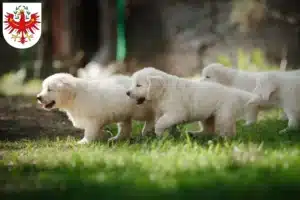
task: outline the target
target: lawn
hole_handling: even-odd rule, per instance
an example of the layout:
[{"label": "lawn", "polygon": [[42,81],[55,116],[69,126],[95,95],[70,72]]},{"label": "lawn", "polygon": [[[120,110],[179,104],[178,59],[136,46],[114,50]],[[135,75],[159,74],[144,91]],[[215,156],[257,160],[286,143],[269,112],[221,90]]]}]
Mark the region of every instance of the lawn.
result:
[{"label": "lawn", "polygon": [[[33,99],[12,98],[2,97],[0,101],[0,197],[5,200],[12,199],[142,199],[186,199],[190,198],[221,199],[276,199],[299,198],[300,184],[300,134],[296,132],[281,136],[277,132],[286,126],[286,122],[278,120],[278,112],[273,112],[267,115],[261,115],[258,123],[249,127],[242,126],[242,122],[238,122],[238,134],[235,138],[226,141],[216,138],[203,138],[197,139],[189,138],[185,133],[189,127],[183,127],[181,137],[176,139],[171,137],[159,140],[154,138],[136,139],[126,143],[117,143],[110,145],[100,142],[87,145],[77,145],[76,141],[82,136],[81,131],[74,129],[63,114],[56,112],[47,112],[37,108]],[[139,133],[141,129],[140,125],[135,124],[135,135]],[[115,126],[111,129],[115,134]]]}]

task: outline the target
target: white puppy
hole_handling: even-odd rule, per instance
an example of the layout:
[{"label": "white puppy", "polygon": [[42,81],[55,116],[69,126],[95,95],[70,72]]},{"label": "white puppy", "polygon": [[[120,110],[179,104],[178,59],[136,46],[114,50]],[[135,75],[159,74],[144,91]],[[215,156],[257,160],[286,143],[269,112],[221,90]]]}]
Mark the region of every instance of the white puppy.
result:
[{"label": "white puppy", "polygon": [[224,86],[220,84],[211,82],[190,80],[171,75],[150,67],[140,70],[133,74],[133,84],[128,93],[130,97],[136,99],[137,103],[141,104],[145,102],[149,103],[150,102],[155,110],[155,133],[159,136],[161,136],[165,129],[175,124],[186,123],[197,121],[203,121],[205,129],[213,130],[217,127],[219,127],[220,135],[225,136],[232,136],[236,134],[236,117],[246,109],[251,109],[256,105],[250,104],[246,107],[248,101],[256,97],[257,96],[249,92]]},{"label": "white puppy", "polygon": [[253,92],[261,97],[260,99],[253,99],[248,103],[259,103],[259,101],[266,101],[277,106],[281,107],[287,115],[288,119],[288,127],[280,131],[280,133],[284,133],[290,130],[299,128],[300,114],[300,76],[288,76],[281,73],[271,72],[273,73],[268,73],[258,77],[257,80],[256,87]]},{"label": "white puppy", "polygon": [[110,140],[123,139],[129,139],[131,132],[131,121],[134,120],[146,121],[142,134],[145,134],[153,129],[154,125],[154,121],[153,113],[150,106],[146,105],[141,106],[137,106],[135,102],[126,95],[127,87],[124,86],[126,82],[128,86],[131,85],[131,78],[124,76],[117,76],[100,80],[94,80],[90,81],[78,78],[66,73],[58,73],[48,77],[43,81],[42,90],[37,96],[38,101],[42,104],[44,108],[49,110],[55,108],[65,111],[75,127],[84,129],[84,138],[78,142],[81,143],[87,143],[96,139],[97,136],[104,140],[104,131],[101,129],[108,124],[118,122],[119,129],[117,135]]},{"label": "white puppy", "polygon": [[[203,80],[208,80],[220,83],[224,85],[237,88],[251,92],[253,91],[256,85],[256,78],[264,75],[270,73],[270,71],[260,72],[249,72],[235,69],[226,67],[219,63],[213,63],[203,68],[201,75]],[[258,109],[250,111],[251,112],[245,114],[246,125],[250,125],[256,121],[259,110],[264,110],[269,109],[275,106],[268,103],[259,105]],[[283,72],[277,71],[271,71],[281,73],[285,75],[300,75],[300,70],[293,70],[291,71],[287,71]],[[286,119],[286,115],[283,113],[282,119]]]}]

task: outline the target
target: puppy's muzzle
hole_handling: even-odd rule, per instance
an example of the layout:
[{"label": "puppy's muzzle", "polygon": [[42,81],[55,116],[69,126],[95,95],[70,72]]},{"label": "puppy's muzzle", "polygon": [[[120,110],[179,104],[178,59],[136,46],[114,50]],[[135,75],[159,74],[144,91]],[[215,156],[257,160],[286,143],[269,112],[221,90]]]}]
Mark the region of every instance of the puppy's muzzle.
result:
[{"label": "puppy's muzzle", "polygon": [[41,97],[43,96],[38,95],[36,98],[39,104],[41,104],[43,108],[48,109],[52,109],[56,103],[54,100],[53,100],[49,102],[44,102],[43,98]]},{"label": "puppy's muzzle", "polygon": [[144,103],[146,99],[145,97],[141,97],[137,99],[137,104],[139,105]]},{"label": "puppy's muzzle", "polygon": [[36,97],[37,101],[40,101],[41,103],[42,99],[42,96],[37,95],[39,96]]},{"label": "puppy's muzzle", "polygon": [[127,90],[126,95],[130,97],[131,96],[131,92],[129,90],[128,92]]}]

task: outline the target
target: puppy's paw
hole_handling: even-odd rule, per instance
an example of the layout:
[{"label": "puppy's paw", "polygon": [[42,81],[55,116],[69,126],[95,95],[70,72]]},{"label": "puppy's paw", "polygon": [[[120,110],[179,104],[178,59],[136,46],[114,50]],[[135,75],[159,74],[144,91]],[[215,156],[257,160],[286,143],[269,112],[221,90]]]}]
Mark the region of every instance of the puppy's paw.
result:
[{"label": "puppy's paw", "polygon": [[254,125],[252,124],[256,123],[253,121],[247,121],[242,125],[247,127],[248,126]]},{"label": "puppy's paw", "polygon": [[91,142],[89,141],[85,138],[81,139],[81,140],[76,143],[78,144],[87,144]]},{"label": "puppy's paw", "polygon": [[192,138],[196,138],[200,136],[203,132],[201,131],[188,131],[186,132],[188,136]]},{"label": "puppy's paw", "polygon": [[279,131],[280,136],[281,135],[287,134],[288,133],[288,129],[286,128]]},{"label": "puppy's paw", "polygon": [[109,137],[108,142],[119,141],[123,141],[128,140],[131,138],[129,137],[125,137],[115,136],[110,138]]},{"label": "puppy's paw", "polygon": [[164,129],[155,128],[155,132],[156,138],[159,138],[160,139],[164,137]]},{"label": "puppy's paw", "polygon": [[150,131],[140,133],[140,136],[143,137],[154,137],[155,135],[155,134],[154,130]]},{"label": "puppy's paw", "polygon": [[179,125],[178,126],[174,125],[169,129],[169,134],[175,138],[179,138],[181,135],[181,131]]},{"label": "puppy's paw", "polygon": [[159,139],[163,139],[164,137],[163,133],[156,133],[156,138]]},{"label": "puppy's paw", "polygon": [[118,136],[115,136],[110,138],[109,137],[108,142],[112,142],[117,141],[120,139]]},{"label": "puppy's paw", "polygon": [[217,134],[209,132],[203,131],[187,131],[187,133],[190,137],[195,138],[200,138],[209,136],[213,136]]},{"label": "puppy's paw", "polygon": [[279,132],[280,135],[289,134],[290,133],[297,132],[300,130],[298,128],[294,128],[288,127],[280,131]]}]

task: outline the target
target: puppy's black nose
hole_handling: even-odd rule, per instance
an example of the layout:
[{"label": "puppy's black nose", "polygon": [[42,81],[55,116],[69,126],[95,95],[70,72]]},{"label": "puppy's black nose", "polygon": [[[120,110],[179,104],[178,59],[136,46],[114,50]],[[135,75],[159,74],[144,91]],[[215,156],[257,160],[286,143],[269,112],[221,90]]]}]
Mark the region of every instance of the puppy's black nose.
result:
[{"label": "puppy's black nose", "polygon": [[131,95],[130,91],[128,91],[126,92],[127,96],[130,96]]},{"label": "puppy's black nose", "polygon": [[42,100],[42,97],[41,96],[37,96],[36,99],[40,101]]}]

